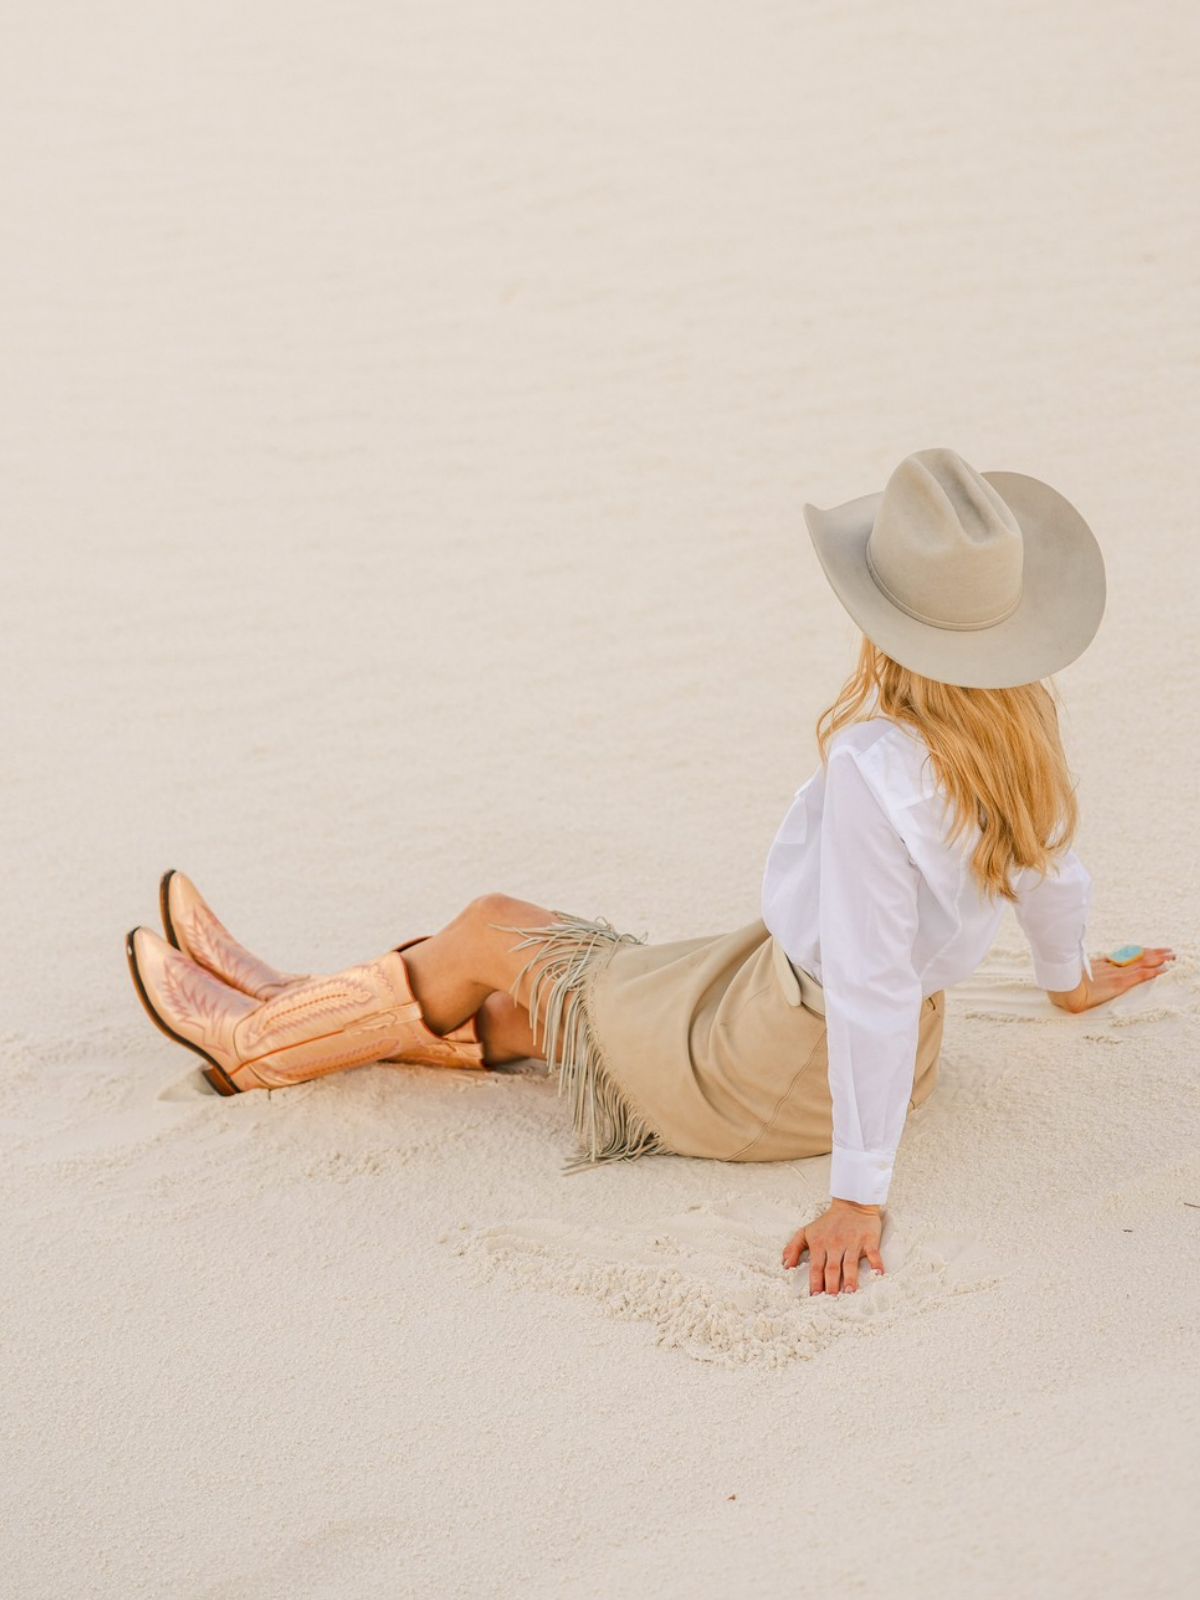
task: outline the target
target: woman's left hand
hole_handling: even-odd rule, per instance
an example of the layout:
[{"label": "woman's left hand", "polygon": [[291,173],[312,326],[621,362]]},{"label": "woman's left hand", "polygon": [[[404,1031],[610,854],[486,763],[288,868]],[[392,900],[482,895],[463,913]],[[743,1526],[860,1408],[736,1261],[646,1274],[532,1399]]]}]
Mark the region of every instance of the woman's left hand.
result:
[{"label": "woman's left hand", "polygon": [[1105,1003],[1139,984],[1153,979],[1169,970],[1176,953],[1169,947],[1147,947],[1134,962],[1118,966],[1105,956],[1097,955],[1091,958],[1093,975],[1090,980],[1085,973],[1074,991],[1047,991],[1049,999],[1061,1009],[1077,1014]]},{"label": "woman's left hand", "polygon": [[813,1222],[798,1230],[783,1251],[782,1262],[786,1270],[796,1267],[806,1248],[810,1256],[809,1294],[851,1292],[857,1289],[859,1259],[865,1256],[872,1268],[883,1274],[884,1268],[879,1249],[882,1227],[880,1207],[834,1198],[827,1211]]}]

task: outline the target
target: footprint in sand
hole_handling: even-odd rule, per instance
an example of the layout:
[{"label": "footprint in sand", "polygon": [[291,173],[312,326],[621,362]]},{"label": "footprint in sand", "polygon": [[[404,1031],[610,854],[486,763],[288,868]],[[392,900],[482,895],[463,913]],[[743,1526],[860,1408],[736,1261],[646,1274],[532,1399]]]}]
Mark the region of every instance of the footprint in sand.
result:
[{"label": "footprint in sand", "polygon": [[201,1070],[197,1069],[188,1072],[179,1078],[173,1080],[159,1091],[155,1098],[160,1102],[205,1101],[211,1098],[221,1098],[203,1076]]},{"label": "footprint in sand", "polygon": [[779,1260],[782,1245],[796,1228],[795,1208],[756,1201],[700,1204],[649,1227],[599,1228],[548,1220],[523,1220],[478,1230],[453,1247],[481,1277],[503,1276],[519,1289],[590,1298],[607,1317],[650,1324],[656,1345],[680,1350],[695,1359],[731,1367],[749,1363],[777,1366],[816,1355],[842,1334],[874,1334],[900,1318],[930,1309],[953,1295],[989,1287],[997,1281],[998,1266],[970,1236],[910,1234],[886,1215],[881,1249],[886,1269],[883,1277],[867,1271],[855,1295],[808,1296],[807,1259],[796,1272],[784,1273]]}]

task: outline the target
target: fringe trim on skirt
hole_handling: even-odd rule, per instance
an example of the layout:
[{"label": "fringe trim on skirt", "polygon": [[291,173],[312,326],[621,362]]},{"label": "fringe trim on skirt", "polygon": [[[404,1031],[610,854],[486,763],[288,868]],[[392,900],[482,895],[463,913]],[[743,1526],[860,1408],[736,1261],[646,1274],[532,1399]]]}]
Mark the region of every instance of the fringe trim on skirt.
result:
[{"label": "fringe trim on skirt", "polygon": [[509,991],[516,1000],[522,980],[533,971],[528,1005],[536,1044],[539,1014],[548,1074],[559,1071],[559,1095],[567,1094],[572,1127],[584,1150],[564,1165],[568,1174],[607,1162],[637,1158],[664,1149],[661,1138],[628,1103],[609,1070],[587,1010],[587,982],[599,959],[620,944],[644,944],[646,940],[620,933],[605,919],[586,920],[555,911],[553,924],[533,928],[493,927],[522,936],[514,952],[535,945],[539,947],[519,972]]}]

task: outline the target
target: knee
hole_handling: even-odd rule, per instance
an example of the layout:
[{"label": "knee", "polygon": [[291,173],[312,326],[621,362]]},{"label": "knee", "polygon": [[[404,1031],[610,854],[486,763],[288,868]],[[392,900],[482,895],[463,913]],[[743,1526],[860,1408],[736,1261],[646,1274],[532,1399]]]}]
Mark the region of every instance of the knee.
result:
[{"label": "knee", "polygon": [[501,927],[508,928],[518,924],[522,912],[525,908],[525,903],[513,897],[500,893],[487,893],[477,897],[470,902],[463,913],[464,918],[477,928]]}]

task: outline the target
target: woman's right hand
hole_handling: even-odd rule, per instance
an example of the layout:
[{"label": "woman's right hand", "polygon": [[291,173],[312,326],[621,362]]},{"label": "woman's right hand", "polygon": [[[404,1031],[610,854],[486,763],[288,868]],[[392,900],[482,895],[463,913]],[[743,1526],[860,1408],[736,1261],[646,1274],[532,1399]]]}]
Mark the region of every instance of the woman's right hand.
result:
[{"label": "woman's right hand", "polygon": [[1057,1006],[1072,1013],[1080,1013],[1110,1000],[1140,983],[1148,981],[1163,973],[1175,959],[1175,952],[1167,947],[1144,948],[1142,955],[1129,965],[1119,966],[1103,956],[1093,957],[1091,961],[1093,975],[1090,980],[1085,972],[1076,990],[1059,992],[1047,991],[1049,999]]},{"label": "woman's right hand", "polygon": [[783,1250],[782,1263],[785,1269],[796,1268],[805,1249],[810,1254],[809,1295],[857,1291],[859,1260],[865,1257],[871,1267],[881,1274],[884,1270],[880,1249],[882,1222],[879,1205],[859,1203],[834,1197],[827,1211],[795,1233]]}]

